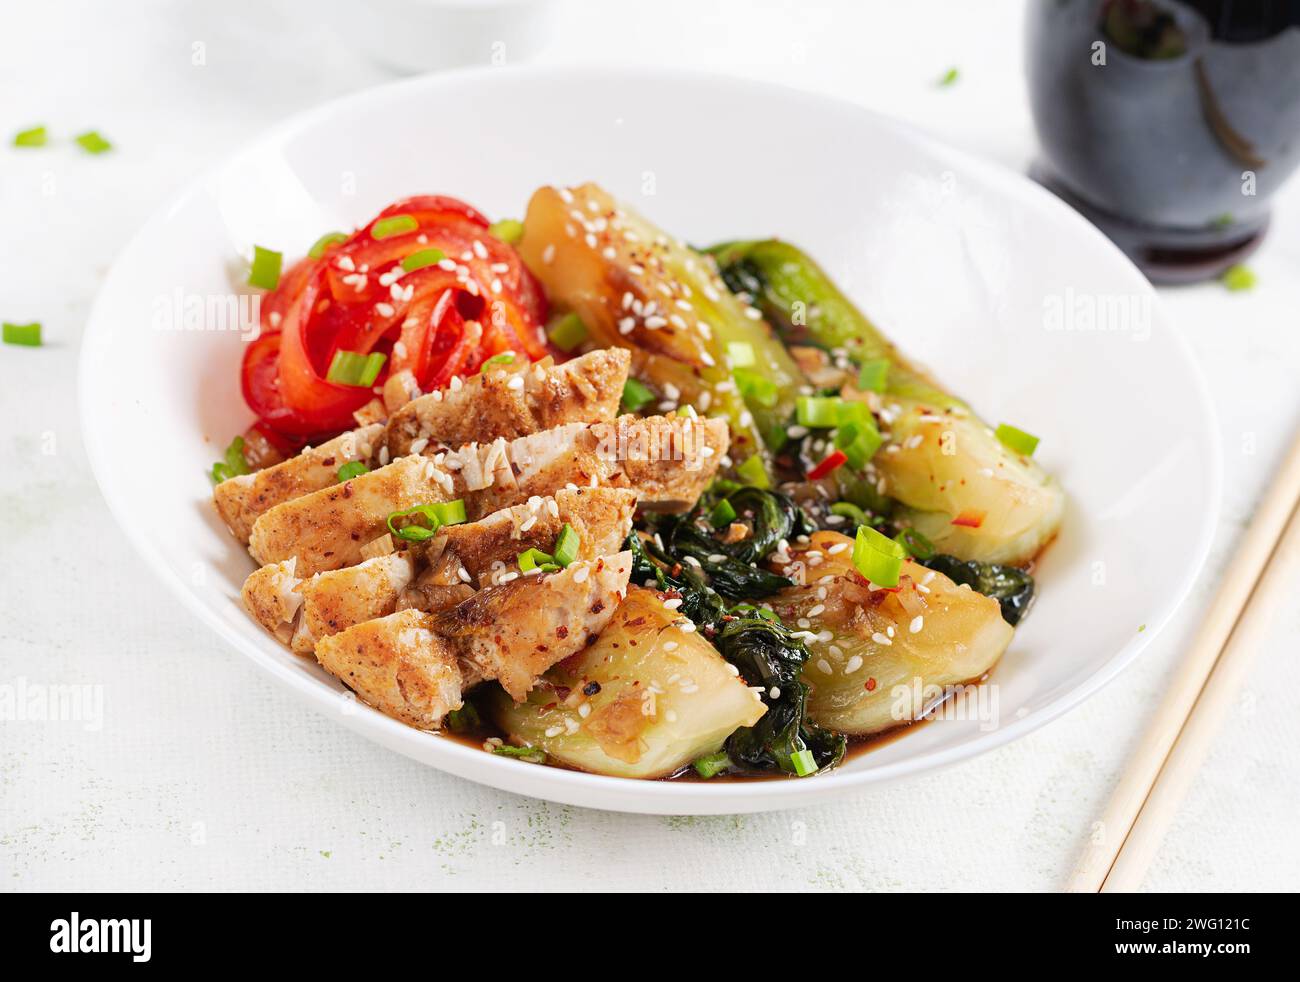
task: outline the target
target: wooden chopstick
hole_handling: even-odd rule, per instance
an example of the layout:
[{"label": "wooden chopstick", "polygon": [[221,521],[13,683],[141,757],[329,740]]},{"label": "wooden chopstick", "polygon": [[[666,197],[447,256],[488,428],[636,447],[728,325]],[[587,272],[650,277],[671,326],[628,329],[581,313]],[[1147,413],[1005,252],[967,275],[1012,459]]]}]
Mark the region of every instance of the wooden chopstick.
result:
[{"label": "wooden chopstick", "polygon": [[1138,886],[1247,669],[1270,618],[1300,565],[1300,518],[1295,517],[1300,496],[1300,438],[1298,434],[1223,575],[1220,588],[1140,741],[1065,889],[1072,892],[1133,890]]}]

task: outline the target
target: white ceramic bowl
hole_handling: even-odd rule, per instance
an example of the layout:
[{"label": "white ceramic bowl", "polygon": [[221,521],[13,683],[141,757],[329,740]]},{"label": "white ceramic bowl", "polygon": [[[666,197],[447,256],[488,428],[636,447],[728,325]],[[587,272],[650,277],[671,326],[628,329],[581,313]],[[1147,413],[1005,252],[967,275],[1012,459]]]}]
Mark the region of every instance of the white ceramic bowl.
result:
[{"label": "white ceramic bowl", "polygon": [[[727,813],[801,805],[972,756],[1041,726],[1096,691],[1139,654],[1183,599],[1205,556],[1219,501],[1220,467],[1215,427],[1198,373],[1140,273],[1090,225],[1031,182],[850,104],[751,82],[659,71],[494,69],[419,78],[357,95],[295,118],[210,172],[151,219],[114,265],[85,332],[80,383],[85,440],[103,492],[126,533],[180,601],[281,684],[366,737],[443,770],[500,788],[571,804],[650,813]],[[391,200],[420,191],[459,195],[494,217],[519,216],[536,185],[597,180],[664,227],[692,242],[776,234],[805,246],[890,335],[993,421],[1011,421],[1043,437],[1038,457],[1063,481],[1071,500],[1063,530],[1038,567],[1039,601],[995,673],[1001,722],[939,721],[811,779],[704,783],[640,782],[594,776],[504,759],[399,724],[355,702],[325,672],[281,647],[243,613],[237,592],[252,563],[212,513],[207,470],[227,441],[250,421],[236,382],[242,342],[236,332],[168,330],[182,300],[230,294],[231,271],[254,242],[299,255],[324,231],[358,225]]]}]

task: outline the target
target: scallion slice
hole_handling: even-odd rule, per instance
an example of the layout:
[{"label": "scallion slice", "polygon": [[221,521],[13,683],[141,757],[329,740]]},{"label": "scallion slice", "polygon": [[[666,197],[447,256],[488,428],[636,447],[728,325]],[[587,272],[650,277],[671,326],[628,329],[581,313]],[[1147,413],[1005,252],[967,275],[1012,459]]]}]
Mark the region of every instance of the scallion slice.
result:
[{"label": "scallion slice", "polygon": [[867,525],[860,525],[857,530],[852,556],[853,565],[861,575],[877,586],[891,588],[898,585],[902,562],[907,556],[907,551],[903,546]]},{"label": "scallion slice", "polygon": [[14,136],[13,145],[19,147],[37,147],[44,146],[47,141],[47,132],[45,126],[39,125],[19,132]]},{"label": "scallion slice", "polygon": [[313,259],[318,259],[322,258],[326,249],[330,246],[347,240],[348,236],[341,232],[330,232],[321,236],[311,247],[308,251],[308,256]]},{"label": "scallion slice", "polygon": [[737,514],[734,508],[728,500],[722,499],[715,505],[710,514],[710,522],[714,528],[721,528],[728,525],[736,519]]},{"label": "scallion slice", "polygon": [[1253,271],[1244,265],[1236,264],[1225,270],[1221,275],[1221,280],[1226,288],[1231,291],[1249,290],[1256,285],[1256,277]]},{"label": "scallion slice", "polygon": [[554,557],[535,548],[530,548],[517,554],[517,560],[520,570],[524,572],[530,572],[536,569],[542,569],[548,565],[558,567]]},{"label": "scallion slice", "polygon": [[338,384],[365,387],[372,385],[378,377],[388,356],[378,352],[365,353],[337,350],[334,355],[327,373],[327,381]]},{"label": "scallion slice", "polygon": [[655,396],[652,390],[636,379],[628,378],[624,385],[622,399],[623,412],[634,413],[655,400]]},{"label": "scallion slice", "polygon": [[244,453],[245,443],[243,436],[236,436],[224,451],[223,460],[213,465],[211,476],[214,483],[219,483],[231,477],[251,473]]},{"label": "scallion slice", "polygon": [[812,752],[806,748],[791,755],[790,760],[795,773],[799,777],[805,777],[817,772],[818,768]]},{"label": "scallion slice", "polygon": [[831,505],[830,510],[831,514],[847,518],[856,526],[869,525],[869,520],[864,510],[851,502],[841,501]]},{"label": "scallion slice", "polygon": [[572,352],[582,344],[588,336],[587,328],[578,315],[574,313],[569,313],[563,317],[552,326],[549,332],[549,339],[554,346],[567,353]]},{"label": "scallion slice", "polygon": [[802,396],[796,400],[796,421],[803,426],[813,428],[828,428],[836,426],[840,418],[839,414],[842,400],[838,397],[824,397]]},{"label": "scallion slice", "polygon": [[75,141],[86,152],[97,155],[112,149],[112,144],[96,131],[91,130],[81,134],[75,137]]},{"label": "scallion slice", "polygon": [[1015,453],[1025,456],[1032,456],[1039,442],[1039,438],[1009,424],[1003,423],[996,428],[995,434],[998,440]]},{"label": "scallion slice", "polygon": [[519,747],[503,744],[493,746],[492,753],[499,756],[510,757],[528,762],[542,764],[546,763],[546,752],[540,748],[534,747]]},{"label": "scallion slice", "polygon": [[369,468],[363,461],[351,461],[342,465],[338,470],[337,475],[339,483],[343,483],[368,472]]},{"label": "scallion slice", "polygon": [[438,521],[440,526],[461,524],[467,521],[467,513],[463,499],[456,499],[451,501],[436,503],[428,506]]},{"label": "scallion slice", "polygon": [[692,767],[701,778],[710,779],[730,768],[732,763],[728,755],[724,750],[701,757],[693,762]]},{"label": "scallion slice", "polygon": [[524,231],[524,223],[514,219],[503,219],[491,224],[488,229],[489,233],[500,241],[513,245],[521,239]]},{"label": "scallion slice", "polygon": [[282,268],[282,253],[254,245],[254,256],[247,281],[250,286],[271,290],[278,286]]},{"label": "scallion slice", "polygon": [[747,342],[728,342],[726,348],[728,362],[731,368],[742,368],[755,366],[756,362],[753,346]]},{"label": "scallion slice", "polygon": [[566,567],[576,560],[580,546],[580,537],[569,524],[565,523],[557,537],[553,551],[553,557],[555,562],[562,567]]},{"label": "scallion slice", "polygon": [[505,365],[512,364],[516,359],[516,354],[512,351],[508,351],[500,353],[489,358],[484,361],[480,369],[480,374],[486,373],[489,368],[494,365]]},{"label": "scallion slice", "polygon": [[886,391],[887,381],[890,364],[887,359],[874,359],[861,363],[857,386],[860,390],[881,393]]},{"label": "scallion slice", "polygon": [[779,388],[772,380],[766,378],[753,369],[741,368],[733,371],[733,378],[740,393],[745,400],[766,408],[771,408],[775,406],[779,397]]},{"label": "scallion slice", "polygon": [[26,324],[19,324],[7,322],[3,322],[3,342],[8,344],[37,347],[42,345],[42,326],[40,322],[34,322]]},{"label": "scallion slice", "polygon": [[901,530],[894,540],[902,545],[909,555],[918,559],[929,559],[935,555],[935,548],[928,538],[914,528],[908,527]]},{"label": "scallion slice", "polygon": [[770,478],[759,454],[753,454],[736,467],[736,473],[747,485],[763,489],[770,488]]},{"label": "scallion slice", "polygon": [[436,265],[447,257],[442,250],[435,248],[428,248],[413,253],[404,258],[401,263],[403,270],[409,273],[429,266]]},{"label": "scallion slice", "polygon": [[[406,541],[419,542],[432,538],[443,525],[460,523],[465,520],[464,502],[458,501],[414,506],[410,508],[390,513],[387,519],[387,527],[393,535]],[[398,527],[393,523],[399,519],[411,519],[411,523]],[[428,523],[428,528],[414,522],[417,517],[422,518]]]},{"label": "scallion slice", "polygon": [[371,235],[373,239],[380,240],[415,231],[419,228],[419,224],[413,216],[406,214],[402,214],[379,219],[371,226]]}]

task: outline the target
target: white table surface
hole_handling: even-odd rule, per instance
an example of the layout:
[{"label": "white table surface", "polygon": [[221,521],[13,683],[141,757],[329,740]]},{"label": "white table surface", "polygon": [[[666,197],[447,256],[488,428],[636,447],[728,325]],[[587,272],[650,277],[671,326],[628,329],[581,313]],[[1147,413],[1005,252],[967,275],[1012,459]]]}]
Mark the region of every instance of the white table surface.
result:
[{"label": "white table surface", "polygon": [[[6,7],[0,49],[0,318],[45,323],[44,349],[0,348],[0,598],[0,682],[102,685],[103,725],[0,720],[0,889],[532,889],[536,888],[1050,890],[1061,886],[1297,420],[1300,371],[1300,181],[1283,191],[1269,241],[1251,262],[1260,285],[1234,294],[1215,284],[1161,292],[1210,378],[1225,447],[1226,498],[1209,568],[1175,622],[1118,681],[1067,716],[1015,743],[960,766],[816,808],[750,816],[687,819],[605,814],[524,799],[449,777],[387,752],[302,707],[173,603],[118,531],[97,491],[79,439],[73,382],[83,321],[108,265],[146,215],[207,165],[286,115],[392,76],[358,57],[308,3],[41,3]],[[561,64],[598,58],[704,67],[840,95],[907,119],[955,143],[1023,169],[1034,149],[1021,69],[1020,3],[847,3],[575,3],[559,7],[560,32],[537,60]],[[1298,606],[1282,616],[1145,882],[1150,890],[1295,889],[1300,878]],[[32,152],[9,148],[10,134],[39,121],[61,135],[98,127],[117,148],[93,158],[66,144]],[[941,90],[934,80],[955,65],[961,79]],[[194,42],[203,43],[206,64],[193,65]]]}]

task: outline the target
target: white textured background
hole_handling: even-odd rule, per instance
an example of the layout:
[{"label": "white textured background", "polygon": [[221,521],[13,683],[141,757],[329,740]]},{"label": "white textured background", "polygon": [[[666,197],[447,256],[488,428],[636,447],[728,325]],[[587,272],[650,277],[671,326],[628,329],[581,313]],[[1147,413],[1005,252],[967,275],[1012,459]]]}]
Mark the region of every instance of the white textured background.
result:
[{"label": "white textured background", "polygon": [[[377,748],[299,706],[172,603],[117,530],[98,494],[79,441],[73,385],[83,318],[110,261],[147,214],[203,168],[283,116],[392,76],[355,55],[312,3],[113,3],[43,1],[6,7],[0,55],[0,318],[45,322],[44,349],[0,348],[0,682],[89,683],[104,686],[104,726],[95,733],[74,722],[0,721],[0,883],[6,889],[792,888],[1043,890],[1061,886],[1294,425],[1300,396],[1300,181],[1282,195],[1269,241],[1251,262],[1261,281],[1253,292],[1231,294],[1214,284],[1163,292],[1210,378],[1222,428],[1227,479],[1224,512],[1209,567],[1194,597],[1137,666],[1078,710],[1012,745],[952,769],[818,808],[753,816],[675,819],[602,814],[520,798],[445,776]],[[907,119],[958,144],[1022,169],[1034,149],[1021,71],[1021,6],[1017,3],[591,3],[561,4],[559,32],[539,61],[649,61],[720,70],[840,95]],[[1300,603],[1284,614],[1149,875],[1147,889],[1294,889],[1300,882],[1300,712]],[[39,121],[61,135],[98,127],[118,148],[98,159],[65,144],[31,152],[8,147],[11,133]],[[961,69],[958,84],[941,90],[933,83],[952,65]],[[206,66],[191,65],[193,42],[206,44]]]}]

